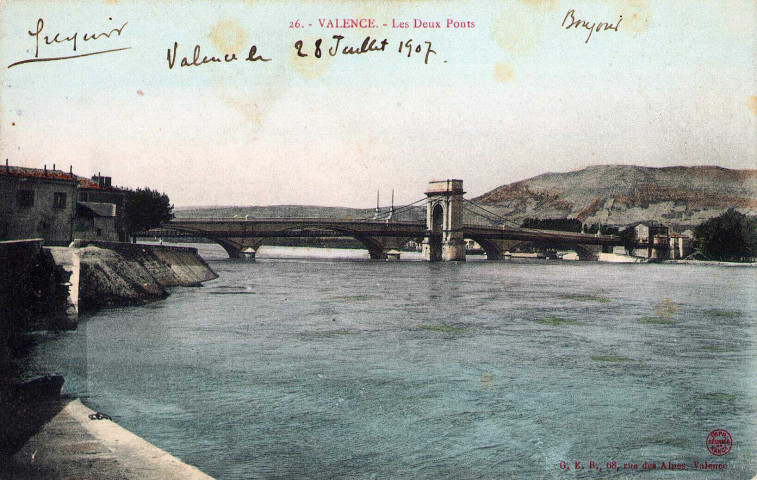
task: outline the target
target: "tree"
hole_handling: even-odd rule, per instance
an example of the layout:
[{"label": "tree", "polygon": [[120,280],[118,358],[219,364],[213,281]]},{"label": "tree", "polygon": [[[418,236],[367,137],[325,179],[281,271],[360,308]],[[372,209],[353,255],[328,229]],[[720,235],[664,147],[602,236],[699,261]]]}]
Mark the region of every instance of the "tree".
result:
[{"label": "tree", "polygon": [[632,226],[628,226],[618,233],[625,249],[627,253],[632,254],[636,246],[638,241],[635,228]]},{"label": "tree", "polygon": [[578,219],[555,218],[542,219],[529,217],[524,220],[521,225],[522,228],[538,229],[575,232],[581,232],[581,223]]},{"label": "tree", "polygon": [[157,227],[173,218],[173,205],[171,205],[169,197],[165,194],[149,188],[139,188],[134,191],[127,191],[126,209],[128,221],[128,232],[132,235]]},{"label": "tree", "polygon": [[704,222],[695,228],[695,233],[698,249],[707,257],[711,259],[729,261],[741,261],[750,259],[757,255],[757,219],[745,215],[732,208],[721,215]]},{"label": "tree", "polygon": [[619,232],[619,228],[613,226],[603,225],[600,223],[595,223],[589,226],[584,224],[584,233],[594,234],[598,233],[602,235],[617,235]]}]

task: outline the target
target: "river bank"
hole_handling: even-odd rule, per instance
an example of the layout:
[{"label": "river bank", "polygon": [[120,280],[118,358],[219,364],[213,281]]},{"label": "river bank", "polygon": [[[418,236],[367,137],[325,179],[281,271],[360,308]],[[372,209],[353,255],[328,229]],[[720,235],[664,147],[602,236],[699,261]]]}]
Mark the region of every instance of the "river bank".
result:
[{"label": "river bank", "polygon": [[69,247],[44,247],[40,239],[0,242],[0,319],[4,333],[0,347],[0,478],[210,478],[183,463],[107,420],[95,423],[112,426],[107,428],[91,426],[86,407],[77,400],[61,400],[60,393],[64,378],[51,372],[26,369],[19,361],[37,342],[30,332],[72,330],[77,329],[79,312],[90,312],[109,307],[142,304],[167,297],[172,287],[197,286],[218,276],[198,254],[196,248],[145,245],[109,242],[75,242]]},{"label": "river bank", "polygon": [[204,282],[218,277],[197,252],[196,248],[106,242],[77,243],[76,251],[81,265],[79,293],[82,311],[90,311],[106,307],[139,304],[163,298],[168,295],[167,289],[173,287],[199,286]]},{"label": "river bank", "polygon": [[62,479],[67,478],[124,480],[129,479],[152,480],[164,479],[213,480],[210,476],[172,456],[106,418],[98,419],[97,413],[84,405],[77,399],[54,400],[30,402],[23,412],[24,429],[37,429],[19,449],[0,464],[1,477],[20,480],[35,479]]},{"label": "river bank", "polygon": [[689,260],[682,259],[678,260],[666,260],[660,263],[667,264],[674,264],[697,265],[711,266],[732,267],[757,267],[757,262],[729,262],[725,261],[705,260]]}]

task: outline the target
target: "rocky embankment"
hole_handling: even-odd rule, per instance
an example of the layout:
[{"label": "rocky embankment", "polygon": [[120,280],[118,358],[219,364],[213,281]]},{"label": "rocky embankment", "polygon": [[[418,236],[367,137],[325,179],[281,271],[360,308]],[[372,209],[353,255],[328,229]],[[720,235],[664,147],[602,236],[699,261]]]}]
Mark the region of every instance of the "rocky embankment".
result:
[{"label": "rocky embankment", "polygon": [[197,253],[196,249],[175,247],[132,244],[94,242],[82,248],[77,249],[80,265],[79,294],[80,311],[88,311],[110,306],[138,304],[167,297],[167,288],[179,286],[195,286],[218,277]]}]

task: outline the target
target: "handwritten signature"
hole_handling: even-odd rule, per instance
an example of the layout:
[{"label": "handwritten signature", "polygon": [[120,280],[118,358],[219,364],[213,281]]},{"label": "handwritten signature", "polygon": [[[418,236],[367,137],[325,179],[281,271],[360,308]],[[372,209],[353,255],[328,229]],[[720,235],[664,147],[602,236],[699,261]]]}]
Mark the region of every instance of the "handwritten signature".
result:
[{"label": "handwritten signature", "polygon": [[65,56],[49,57],[40,57],[40,44],[48,46],[56,44],[63,44],[67,43],[71,44],[73,52],[77,52],[78,44],[80,38],[85,42],[97,41],[104,38],[109,39],[113,36],[121,36],[122,33],[128,22],[124,22],[119,28],[114,28],[107,32],[101,32],[93,34],[85,33],[80,37],[79,32],[75,32],[67,36],[57,32],[53,35],[42,35],[44,27],[44,20],[39,18],[36,25],[36,30],[32,31],[28,31],[29,36],[34,37],[36,41],[35,53],[33,58],[26,59],[12,63],[7,68],[28,63],[64,60],[121,51],[130,49],[131,47],[116,48],[85,53],[74,54]]},{"label": "handwritten signature", "polygon": [[[593,33],[596,32],[610,30],[617,32],[619,26],[623,19],[622,14],[616,24],[614,24],[608,22],[592,23],[588,20],[576,19],[575,16],[576,13],[574,9],[570,9],[567,13],[561,25],[567,29],[576,28],[583,28],[588,29],[589,33],[584,43],[588,43]],[[570,18],[570,22],[566,27],[566,23]]]}]

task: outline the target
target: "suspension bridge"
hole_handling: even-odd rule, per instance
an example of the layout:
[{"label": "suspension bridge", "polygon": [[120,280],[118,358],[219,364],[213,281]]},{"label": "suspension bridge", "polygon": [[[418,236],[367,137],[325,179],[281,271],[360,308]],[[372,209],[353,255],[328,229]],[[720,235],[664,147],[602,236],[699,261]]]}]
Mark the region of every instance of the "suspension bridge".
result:
[{"label": "suspension bridge", "polygon": [[424,260],[432,261],[465,261],[465,239],[473,240],[481,246],[490,260],[500,259],[504,253],[524,244],[533,243],[553,249],[573,249],[582,260],[597,260],[599,252],[610,252],[613,246],[622,244],[618,236],[600,235],[522,228],[492,210],[464,197],[462,180],[431,181],[423,198],[409,204],[398,207],[377,207],[374,214],[361,218],[209,218],[173,219],[150,235],[204,237],[221,245],[233,259],[243,255],[252,256],[269,238],[294,237],[352,237],[364,245],[372,259],[386,259],[389,251],[398,249],[411,240],[421,241]]}]

